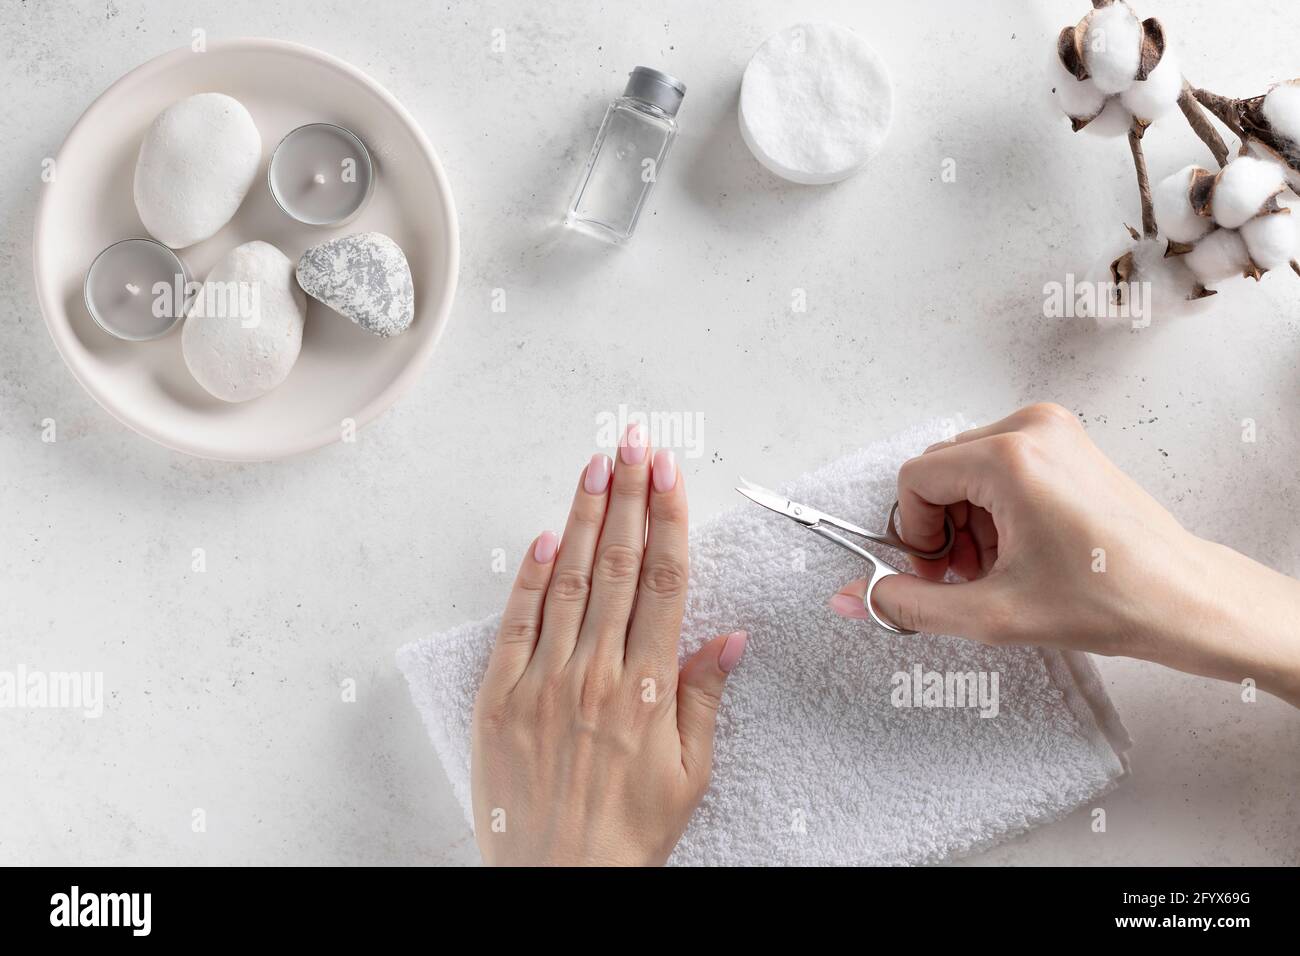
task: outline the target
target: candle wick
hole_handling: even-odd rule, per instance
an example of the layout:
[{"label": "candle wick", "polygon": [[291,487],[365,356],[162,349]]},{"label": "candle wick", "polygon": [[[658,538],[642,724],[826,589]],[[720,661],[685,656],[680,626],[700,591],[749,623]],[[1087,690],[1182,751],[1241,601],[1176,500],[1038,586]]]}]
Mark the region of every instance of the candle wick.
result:
[{"label": "candle wick", "polygon": [[326,178],[324,174],[317,172],[313,178],[313,182],[317,185],[324,185],[326,182]]},{"label": "candle wick", "polygon": [[138,296],[140,292],[140,288],[134,284],[129,282],[125,284],[125,289],[133,296]]}]

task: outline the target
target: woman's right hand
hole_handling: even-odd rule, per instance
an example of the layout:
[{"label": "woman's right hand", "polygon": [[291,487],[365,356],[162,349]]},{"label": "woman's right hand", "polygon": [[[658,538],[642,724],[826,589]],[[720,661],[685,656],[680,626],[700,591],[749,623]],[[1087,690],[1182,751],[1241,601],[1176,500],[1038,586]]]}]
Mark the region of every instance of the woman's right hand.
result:
[{"label": "woman's right hand", "polygon": [[[874,593],[877,610],[897,625],[914,630],[965,636],[989,643],[1031,643],[1142,658],[1184,670],[1236,681],[1247,677],[1300,704],[1300,584],[1183,529],[1167,511],[1105,457],[1072,414],[1055,404],[1027,406],[998,423],[961,434],[904,463],[897,480],[902,534],[907,543],[928,551],[942,546],[945,513],[952,518],[958,534],[951,553],[939,561],[912,560],[917,573],[882,580]],[[832,608],[844,616],[866,618],[861,599],[867,582],[855,580],[832,598]],[[966,583],[941,583],[948,569]]]}]

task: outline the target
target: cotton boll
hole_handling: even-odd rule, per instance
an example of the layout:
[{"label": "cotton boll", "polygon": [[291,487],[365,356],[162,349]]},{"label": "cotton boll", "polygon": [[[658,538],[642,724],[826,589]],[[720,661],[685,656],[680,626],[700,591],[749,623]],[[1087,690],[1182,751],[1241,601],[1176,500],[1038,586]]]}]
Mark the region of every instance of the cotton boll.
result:
[{"label": "cotton boll", "polygon": [[[1263,144],[1253,139],[1248,142],[1247,147],[1251,155],[1268,162],[1279,162],[1280,156]],[[1300,194],[1300,171],[1294,168],[1286,167],[1284,171],[1288,185],[1295,193]]]},{"label": "cotton boll", "polygon": [[1143,293],[1148,296],[1147,317],[1153,321],[1185,315],[1208,307],[1208,302],[1198,297],[1200,283],[1179,256],[1167,256],[1165,243],[1155,239],[1143,239],[1133,245],[1132,271],[1128,281],[1147,283]]},{"label": "cotton boll", "polygon": [[1090,80],[1079,81],[1067,73],[1056,85],[1057,101],[1063,112],[1072,119],[1090,121],[1100,113],[1105,105],[1106,97],[1098,91]]},{"label": "cotton boll", "polygon": [[[1180,317],[1209,309],[1213,299],[1199,297],[1200,283],[1178,256],[1166,257],[1164,243],[1156,239],[1143,239],[1124,247],[1098,261],[1086,277],[1098,289],[1108,288],[1116,282],[1111,265],[1122,256],[1129,255],[1128,277],[1119,287],[1120,302],[1099,301],[1103,296],[1095,296],[1091,316],[1100,328],[1132,328]],[[1128,283],[1142,283],[1135,296]]]},{"label": "cotton boll", "polygon": [[1119,98],[1111,98],[1107,102],[1102,112],[1085,127],[1086,131],[1095,135],[1103,137],[1117,137],[1127,135],[1132,126],[1133,120],[1132,114],[1125,108]]},{"label": "cotton boll", "polygon": [[1252,219],[1240,228],[1240,232],[1251,258],[1261,269],[1268,270],[1286,268],[1297,256],[1297,229],[1294,215],[1287,213],[1275,213]]},{"label": "cotton boll", "polygon": [[1190,165],[1156,184],[1152,191],[1153,211],[1160,231],[1166,239],[1176,242],[1190,243],[1199,239],[1213,228],[1210,220],[1195,213],[1191,204],[1189,192],[1193,176],[1200,168],[1195,165]]},{"label": "cotton boll", "polygon": [[1123,105],[1135,116],[1148,123],[1161,117],[1176,105],[1183,86],[1183,78],[1179,64],[1171,49],[1166,48],[1157,66],[1144,81],[1135,81],[1132,86],[1121,94]]},{"label": "cotton boll", "polygon": [[1117,2],[1092,12],[1088,19],[1083,44],[1083,56],[1090,75],[1099,90],[1107,95],[1121,93],[1132,85],[1141,63],[1142,29],[1140,23],[1130,8],[1124,2]]},{"label": "cotton boll", "polygon": [[1222,170],[1215,185],[1212,200],[1213,218],[1220,227],[1235,229],[1259,214],[1266,201],[1285,189],[1286,179],[1282,167],[1276,163],[1258,159],[1251,156],[1240,156]]},{"label": "cotton boll", "polygon": [[1300,145],[1300,82],[1290,81],[1276,87],[1267,94],[1263,103],[1263,115],[1275,133]]},{"label": "cotton boll", "polygon": [[1050,72],[1053,83],[1054,93],[1058,107],[1073,120],[1090,120],[1101,112],[1106,102],[1106,96],[1098,90],[1091,80],[1079,80],[1064,67],[1056,50],[1052,50]]},{"label": "cotton boll", "polygon": [[1199,241],[1192,250],[1183,257],[1186,265],[1197,278],[1206,285],[1244,274],[1250,267],[1250,257],[1245,243],[1237,231],[1226,229],[1218,229]]}]

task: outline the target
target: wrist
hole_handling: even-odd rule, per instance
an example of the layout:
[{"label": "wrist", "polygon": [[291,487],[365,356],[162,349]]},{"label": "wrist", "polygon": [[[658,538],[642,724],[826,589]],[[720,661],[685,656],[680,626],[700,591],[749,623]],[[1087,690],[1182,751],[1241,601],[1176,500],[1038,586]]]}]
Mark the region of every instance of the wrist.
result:
[{"label": "wrist", "polygon": [[1170,667],[1239,684],[1248,679],[1257,686],[1300,706],[1300,641],[1295,622],[1300,619],[1300,582],[1279,574],[1224,545],[1188,534],[1179,552],[1183,558],[1174,570],[1173,595],[1167,606],[1156,611],[1159,619],[1150,622],[1153,635],[1151,660]]}]

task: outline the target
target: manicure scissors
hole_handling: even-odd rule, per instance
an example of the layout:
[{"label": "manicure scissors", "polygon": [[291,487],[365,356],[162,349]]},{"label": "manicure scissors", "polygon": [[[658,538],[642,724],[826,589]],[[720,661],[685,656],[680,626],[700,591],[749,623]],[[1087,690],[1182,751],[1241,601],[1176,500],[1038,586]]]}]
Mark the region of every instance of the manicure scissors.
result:
[{"label": "manicure scissors", "polygon": [[905,543],[897,531],[898,501],[891,507],[885,531],[879,533],[868,531],[849,522],[826,514],[750,482],[740,476],[741,485],[734,490],[760,505],[795,521],[814,533],[833,542],[867,560],[873,568],[863,600],[864,606],[877,625],[892,633],[908,635],[917,632],[902,629],[885,620],[875,609],[872,602],[872,595],[878,583],[886,577],[904,573],[847,538],[841,532],[853,535],[925,559],[936,559],[947,555],[954,544],[955,530],[951,518],[945,514],[945,542],[937,551],[925,552]]}]

